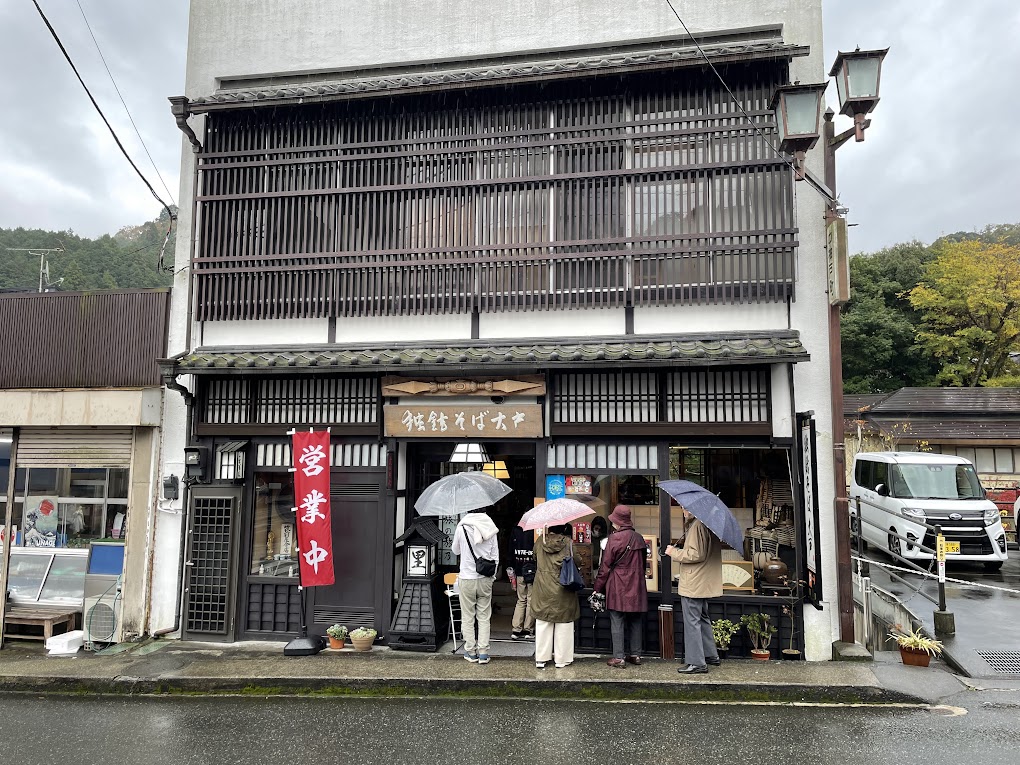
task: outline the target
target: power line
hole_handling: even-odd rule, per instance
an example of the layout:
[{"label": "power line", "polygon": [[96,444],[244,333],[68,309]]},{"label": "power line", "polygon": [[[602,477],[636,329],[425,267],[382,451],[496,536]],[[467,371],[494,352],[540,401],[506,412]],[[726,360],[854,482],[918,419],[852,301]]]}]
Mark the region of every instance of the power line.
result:
[{"label": "power line", "polygon": [[[685,31],[712,72],[722,85],[733,102],[744,116],[752,127],[764,141],[772,151],[797,173],[797,168],[771,141],[749,115],[705,52],[697,40],[692,34],[674,7],[671,0],[665,0]],[[816,190],[829,204],[835,204],[839,201],[831,192],[805,173],[801,174],[812,188]]]},{"label": "power line", "polygon": [[89,98],[91,102],[103,121],[121,152],[157,201],[164,207],[169,217],[168,230],[158,260],[157,269],[166,272],[172,269],[164,264],[164,251],[177,216],[159,196],[137,166],[128,153],[85,83],[59,37],[40,6],[37,0],[32,1],[46,26]]},{"label": "power line", "polygon": [[76,0],[78,6],[84,21],[101,59],[134,130],[161,183],[172,203],[176,204],[172,193],[169,189],[148,149],[136,124],[130,112],[125,100],[105,59],[105,57],[90,25],[80,1]]}]

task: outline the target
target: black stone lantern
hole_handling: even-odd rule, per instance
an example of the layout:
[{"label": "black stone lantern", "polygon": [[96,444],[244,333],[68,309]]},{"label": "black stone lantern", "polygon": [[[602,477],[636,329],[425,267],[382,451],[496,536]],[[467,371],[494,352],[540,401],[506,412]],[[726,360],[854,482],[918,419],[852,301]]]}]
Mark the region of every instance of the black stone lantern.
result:
[{"label": "black stone lantern", "polygon": [[436,569],[439,545],[447,538],[432,518],[419,517],[415,519],[403,534],[394,541],[397,547],[403,546],[404,559],[401,592],[389,632],[389,647],[396,650],[435,651],[446,638],[449,626],[449,611]]}]

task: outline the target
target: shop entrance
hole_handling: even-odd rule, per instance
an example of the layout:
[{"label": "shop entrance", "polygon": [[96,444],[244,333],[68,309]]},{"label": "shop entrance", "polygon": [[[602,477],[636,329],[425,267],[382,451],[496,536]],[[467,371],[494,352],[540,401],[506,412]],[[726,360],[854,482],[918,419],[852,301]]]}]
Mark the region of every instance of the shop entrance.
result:
[{"label": "shop entrance", "polygon": [[[494,475],[511,487],[512,492],[486,511],[498,528],[500,564],[493,590],[493,613],[490,626],[492,640],[509,640],[516,596],[510,585],[506,572],[510,559],[510,534],[524,513],[534,505],[534,497],[539,496],[536,480],[536,442],[483,442],[482,446],[489,461],[484,463],[454,462],[450,460],[457,442],[424,443],[409,444],[408,460],[409,474],[405,525],[415,516],[414,503],[424,489],[441,478],[458,472],[481,470]],[[448,538],[439,551],[439,566],[444,573],[459,571],[459,559],[450,552],[450,543],[459,518],[451,516],[438,518],[437,522]]]}]

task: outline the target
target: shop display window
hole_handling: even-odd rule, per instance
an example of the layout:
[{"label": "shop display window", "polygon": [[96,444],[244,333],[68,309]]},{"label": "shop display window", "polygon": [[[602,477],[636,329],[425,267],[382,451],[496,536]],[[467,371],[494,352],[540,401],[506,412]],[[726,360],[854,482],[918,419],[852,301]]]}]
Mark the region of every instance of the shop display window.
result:
[{"label": "shop display window", "polygon": [[[28,548],[86,548],[92,540],[122,540],[127,530],[129,470],[121,468],[22,468],[17,471],[15,501],[12,513],[12,524],[16,546]],[[5,510],[5,501],[0,506]]]},{"label": "shop display window", "polygon": [[[785,450],[763,449],[716,449],[670,447],[670,478],[690,480],[717,494],[735,516],[745,536],[745,550],[733,550],[724,545],[723,554],[726,592],[754,593],[758,591],[757,574],[769,560],[775,557],[782,559],[793,571],[795,537],[791,475],[788,454]],[[670,543],[677,545],[682,544],[685,528],[682,509],[671,499],[670,516]],[[679,564],[673,561],[671,576],[674,588],[679,577]]]},{"label": "shop display window", "polygon": [[293,474],[286,472],[257,472],[255,476],[255,497],[250,575],[298,579],[297,545],[295,523]]},{"label": "shop display window", "polygon": [[8,584],[11,602],[27,604],[81,606],[84,595],[84,586],[87,558],[87,550],[71,550],[16,548],[11,550]]}]

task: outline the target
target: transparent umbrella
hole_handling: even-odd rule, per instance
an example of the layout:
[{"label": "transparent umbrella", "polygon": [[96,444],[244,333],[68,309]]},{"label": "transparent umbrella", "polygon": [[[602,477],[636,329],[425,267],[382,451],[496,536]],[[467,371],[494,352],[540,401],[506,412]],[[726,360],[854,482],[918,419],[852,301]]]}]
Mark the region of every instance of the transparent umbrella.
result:
[{"label": "transparent umbrella", "polygon": [[440,479],[426,488],[415,503],[415,508],[421,516],[454,516],[491,505],[511,492],[511,488],[501,481],[485,473],[472,471],[453,474]]}]

